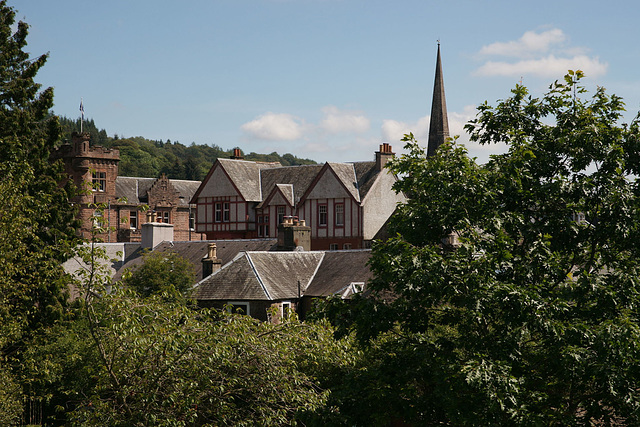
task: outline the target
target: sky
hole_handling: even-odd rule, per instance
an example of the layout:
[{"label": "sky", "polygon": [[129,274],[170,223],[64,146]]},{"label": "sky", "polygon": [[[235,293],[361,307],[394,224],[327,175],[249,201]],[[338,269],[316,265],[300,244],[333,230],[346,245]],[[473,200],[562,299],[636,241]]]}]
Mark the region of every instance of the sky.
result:
[{"label": "sky", "polygon": [[391,143],[396,153],[403,153],[401,137],[410,131],[426,146],[438,40],[440,44],[450,130],[481,163],[505,147],[481,146],[468,141],[462,126],[475,115],[477,105],[507,98],[516,84],[522,82],[534,96],[542,96],[554,80],[562,79],[568,69],[582,69],[587,76],[582,82],[591,92],[600,85],[625,100],[628,111],[623,120],[629,123],[640,109],[640,27],[637,23],[640,7],[637,1],[547,0],[530,1],[508,0],[145,0],[7,0],[17,13],[16,18],[30,24],[27,51],[34,57],[48,52],[50,57],[35,79],[45,87],[54,87],[56,115],[80,118],[79,104],[82,98],[85,114],[110,135],[125,137],[142,136],[148,139],[212,145],[249,152],[291,154],[321,162],[370,161],[383,142]]}]

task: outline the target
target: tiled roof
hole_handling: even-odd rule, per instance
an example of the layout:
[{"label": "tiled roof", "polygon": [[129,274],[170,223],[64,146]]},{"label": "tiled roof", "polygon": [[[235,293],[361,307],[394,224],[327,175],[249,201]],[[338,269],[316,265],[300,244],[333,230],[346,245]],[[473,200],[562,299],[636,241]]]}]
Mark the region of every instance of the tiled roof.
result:
[{"label": "tiled roof", "polygon": [[380,172],[376,169],[376,162],[370,161],[366,162],[357,162],[353,163],[353,165],[357,179],[357,183],[361,199],[363,200],[378,176]]},{"label": "tiled roof", "polygon": [[261,187],[263,199],[267,198],[278,184],[291,184],[293,187],[293,204],[294,206],[306,191],[324,165],[300,165],[298,166],[292,166],[269,169],[263,169],[261,172]]},{"label": "tiled roof", "polygon": [[193,296],[198,300],[271,300],[298,299],[298,280],[300,283],[301,296],[326,296],[334,294],[349,295],[349,286],[354,283],[366,283],[372,276],[367,264],[371,254],[371,250],[355,250],[351,251],[275,252],[249,252],[241,254],[217,272],[198,283]]},{"label": "tiled roof", "polygon": [[307,287],[324,253],[320,252],[247,252],[241,254],[220,270],[198,283],[194,291],[194,297],[198,300],[275,300],[292,299],[298,297],[298,280],[302,289]]},{"label": "tiled roof", "polygon": [[148,191],[156,180],[156,178],[150,178],[130,177],[118,176],[116,179],[116,197],[119,199],[126,199],[126,203],[135,204],[145,203],[147,200],[147,193]]},{"label": "tiled roof", "polygon": [[266,169],[281,168],[280,163],[265,163],[232,159],[217,159],[220,165],[231,179],[244,199],[247,201],[260,202],[263,196],[260,183],[261,179],[260,174],[261,170]]},{"label": "tiled roof", "polygon": [[351,283],[367,283],[373,276],[367,264],[371,255],[371,250],[351,250],[347,251],[327,251],[313,279],[304,292],[305,296],[317,297],[330,295],[343,292]]},{"label": "tiled roof", "polygon": [[343,184],[345,187],[351,194],[355,200],[359,202],[361,201],[360,194],[358,190],[358,186],[355,172],[353,164],[349,163],[328,163],[329,166],[334,172],[338,178]]},{"label": "tiled roof", "polygon": [[[158,179],[154,178],[130,177],[118,176],[116,179],[116,197],[119,199],[126,199],[126,203],[133,204],[148,203],[147,193]],[[170,179],[169,181],[180,195],[179,204],[187,206],[191,198],[200,185],[201,181],[179,180]]]}]

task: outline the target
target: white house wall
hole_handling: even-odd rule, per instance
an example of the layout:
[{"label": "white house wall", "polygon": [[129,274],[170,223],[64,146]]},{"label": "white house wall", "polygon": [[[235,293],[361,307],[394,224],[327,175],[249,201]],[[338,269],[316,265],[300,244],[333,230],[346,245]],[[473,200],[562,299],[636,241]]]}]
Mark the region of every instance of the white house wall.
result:
[{"label": "white house wall", "polygon": [[368,192],[362,203],[364,220],[363,227],[363,236],[365,240],[371,240],[380,229],[395,210],[397,203],[406,203],[406,197],[402,194],[395,193],[391,188],[396,179],[394,175],[387,172],[383,172],[378,175],[378,177]]}]

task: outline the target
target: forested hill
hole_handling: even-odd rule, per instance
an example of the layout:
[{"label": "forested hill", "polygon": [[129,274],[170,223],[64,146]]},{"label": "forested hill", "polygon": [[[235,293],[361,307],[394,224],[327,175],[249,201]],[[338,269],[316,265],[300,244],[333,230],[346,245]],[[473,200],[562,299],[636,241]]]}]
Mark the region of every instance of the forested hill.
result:
[{"label": "forested hill", "polygon": [[[229,158],[233,152],[233,148],[226,150],[216,145],[197,145],[193,143],[187,146],[177,141],[150,140],[140,136],[126,138],[116,135],[109,137],[105,129],[98,129],[93,119],[84,120],[83,131],[91,133],[91,145],[99,145],[109,148],[118,148],[120,152],[119,175],[124,176],[147,177],[155,178],[164,173],[171,179],[203,180],[216,158]],[[269,154],[243,153],[244,159],[258,161],[279,162],[285,166],[293,165],[316,164],[315,160],[301,159],[289,153],[281,155],[275,152]],[[74,120],[64,117],[60,117],[60,122],[63,128],[63,138],[70,141],[72,132],[80,132],[80,119]]]}]

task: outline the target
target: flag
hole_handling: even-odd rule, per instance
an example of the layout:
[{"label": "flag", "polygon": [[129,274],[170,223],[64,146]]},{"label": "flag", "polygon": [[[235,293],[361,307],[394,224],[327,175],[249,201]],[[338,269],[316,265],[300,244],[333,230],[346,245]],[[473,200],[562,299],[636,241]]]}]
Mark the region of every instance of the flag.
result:
[{"label": "flag", "polygon": [[81,112],[83,116],[84,114],[83,100],[81,98],[81,101],[79,109]]}]

